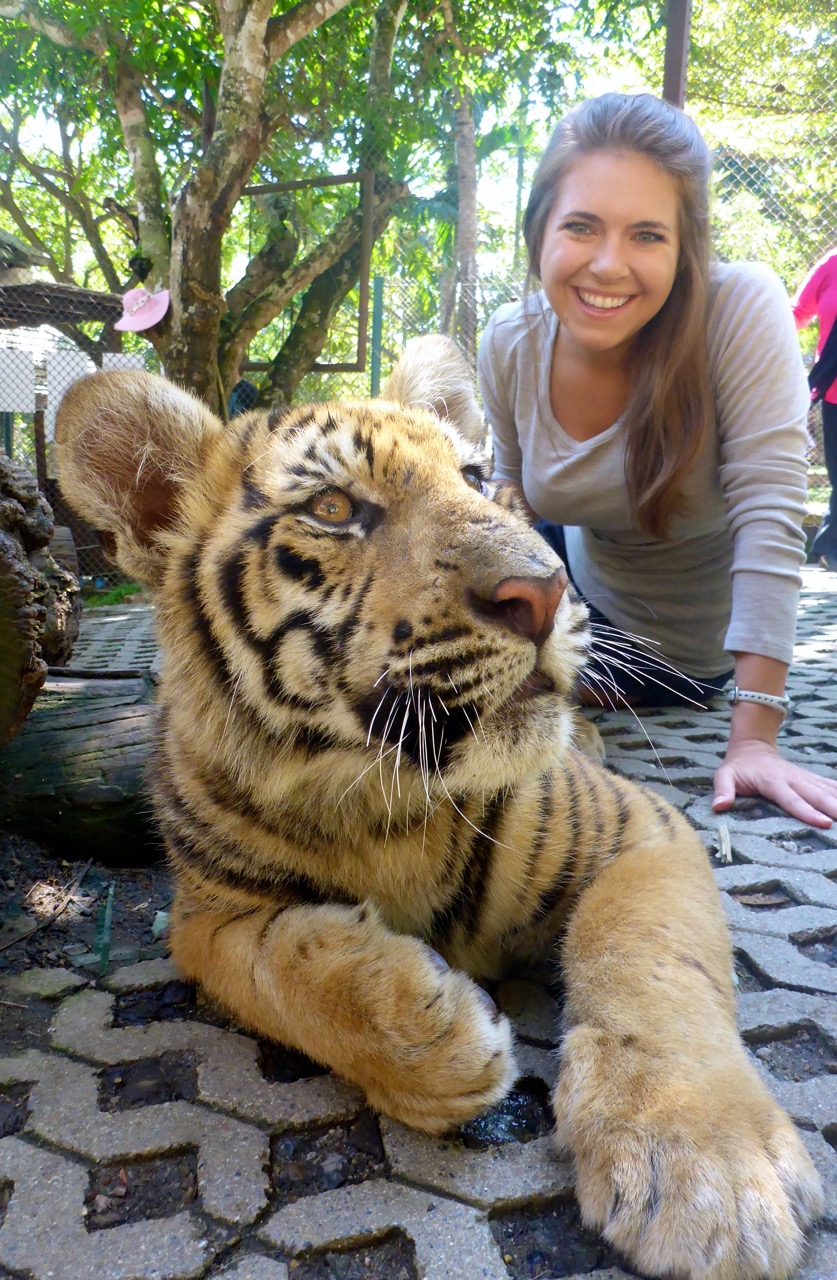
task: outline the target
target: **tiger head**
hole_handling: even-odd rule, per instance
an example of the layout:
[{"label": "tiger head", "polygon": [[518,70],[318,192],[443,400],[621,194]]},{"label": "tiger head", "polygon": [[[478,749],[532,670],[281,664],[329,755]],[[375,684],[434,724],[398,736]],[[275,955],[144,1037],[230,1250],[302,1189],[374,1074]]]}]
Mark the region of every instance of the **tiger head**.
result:
[{"label": "tiger head", "polygon": [[[517,502],[492,484],[482,451],[457,428],[457,419],[473,429],[476,411],[467,369],[452,344],[434,337],[436,358],[427,360],[427,344],[412,343],[389,385],[400,400],[345,400],[270,413],[255,410],[224,425],[190,395],[158,377],[129,371],[96,374],[73,385],[61,405],[57,425],[60,481],[71,503],[106,536],[119,566],[154,589],[164,660],[161,700],[176,723],[214,733],[226,754],[253,749],[253,742],[284,742],[301,786],[304,761],[330,755],[330,768],[317,774],[324,798],[346,778],[344,763],[358,777],[358,750],[366,754],[374,780],[419,780],[425,796],[501,786],[548,764],[569,743],[569,703],[590,637],[586,611],[574,598],[560,561],[515,507]],[[460,380],[457,393],[445,396],[445,360]]]}]

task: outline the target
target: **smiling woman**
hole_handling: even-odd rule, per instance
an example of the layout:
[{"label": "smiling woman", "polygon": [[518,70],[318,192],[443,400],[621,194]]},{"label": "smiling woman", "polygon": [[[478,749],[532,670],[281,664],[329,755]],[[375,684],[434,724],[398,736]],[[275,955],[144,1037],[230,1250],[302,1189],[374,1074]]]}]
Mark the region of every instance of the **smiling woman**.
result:
[{"label": "smiling woman", "polygon": [[591,608],[597,640],[585,677],[591,703],[659,703],[710,698],[734,677],[731,736],[726,759],[716,775],[715,809],[727,809],[737,795],[764,794],[804,821],[826,827],[837,817],[837,784],[781,760],[775,745],[787,704],[783,688],[792,654],[800,565],[804,557],[807,388],[787,297],[777,279],[761,265],[710,263],[708,200],[710,153],[697,128],[684,113],[648,95],[609,94],[581,103],[557,126],[536,172],[524,222],[531,274],[542,290],[501,308],[488,323],[478,358],[481,388],[493,435],[496,478],[518,488]]}]

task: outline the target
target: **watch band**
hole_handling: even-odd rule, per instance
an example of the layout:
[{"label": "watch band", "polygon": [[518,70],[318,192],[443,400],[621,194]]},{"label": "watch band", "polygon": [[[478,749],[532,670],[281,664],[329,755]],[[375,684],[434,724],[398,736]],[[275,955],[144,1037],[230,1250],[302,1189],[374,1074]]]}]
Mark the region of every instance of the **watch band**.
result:
[{"label": "watch band", "polygon": [[791,706],[791,699],[787,696],[781,696],[741,689],[736,684],[727,695],[730,706],[740,702],[749,702],[769,706],[781,710],[785,717]]}]

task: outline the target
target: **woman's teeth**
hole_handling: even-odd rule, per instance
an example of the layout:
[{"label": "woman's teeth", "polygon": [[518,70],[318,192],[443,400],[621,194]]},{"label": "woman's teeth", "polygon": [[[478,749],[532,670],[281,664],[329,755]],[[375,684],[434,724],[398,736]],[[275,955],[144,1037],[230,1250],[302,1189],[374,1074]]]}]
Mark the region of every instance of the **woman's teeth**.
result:
[{"label": "woman's teeth", "polygon": [[630,295],[618,297],[589,294],[579,289],[577,292],[580,298],[585,304],[596,308],[605,310],[618,308],[629,300]]}]

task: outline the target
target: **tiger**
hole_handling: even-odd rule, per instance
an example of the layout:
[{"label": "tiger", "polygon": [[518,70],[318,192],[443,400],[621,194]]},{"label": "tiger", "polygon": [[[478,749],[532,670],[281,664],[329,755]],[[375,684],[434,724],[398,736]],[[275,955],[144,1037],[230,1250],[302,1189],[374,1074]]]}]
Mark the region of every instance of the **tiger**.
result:
[{"label": "tiger", "polygon": [[696,832],[670,803],[590,760],[573,738],[575,693],[590,644],[590,622],[560,560],[527,521],[518,498],[493,482],[478,440],[479,415],[467,365],[451,343],[410,346],[381,397],[253,410],[224,423],[189,392],[155,375],[129,370],[94,373],[71,386],[58,412],[56,434],[61,487],[78,512],[98,531],[125,573],[146,583],[154,595],[163,662],[150,792],[175,885],[169,938],[174,964],[245,1029],[295,1048],[360,1087],[373,1109],[430,1135],[448,1132],[505,1098],[517,1076],[512,1028],[483,987],[513,969],[554,960],[565,990],[553,1102],[556,1146],[571,1156],[582,1218],[644,1274],[702,1280],[783,1280],[802,1260],[805,1230],[823,1209],[821,1181],[791,1121],[764,1087],[737,1033],[730,939],[708,856]]}]

